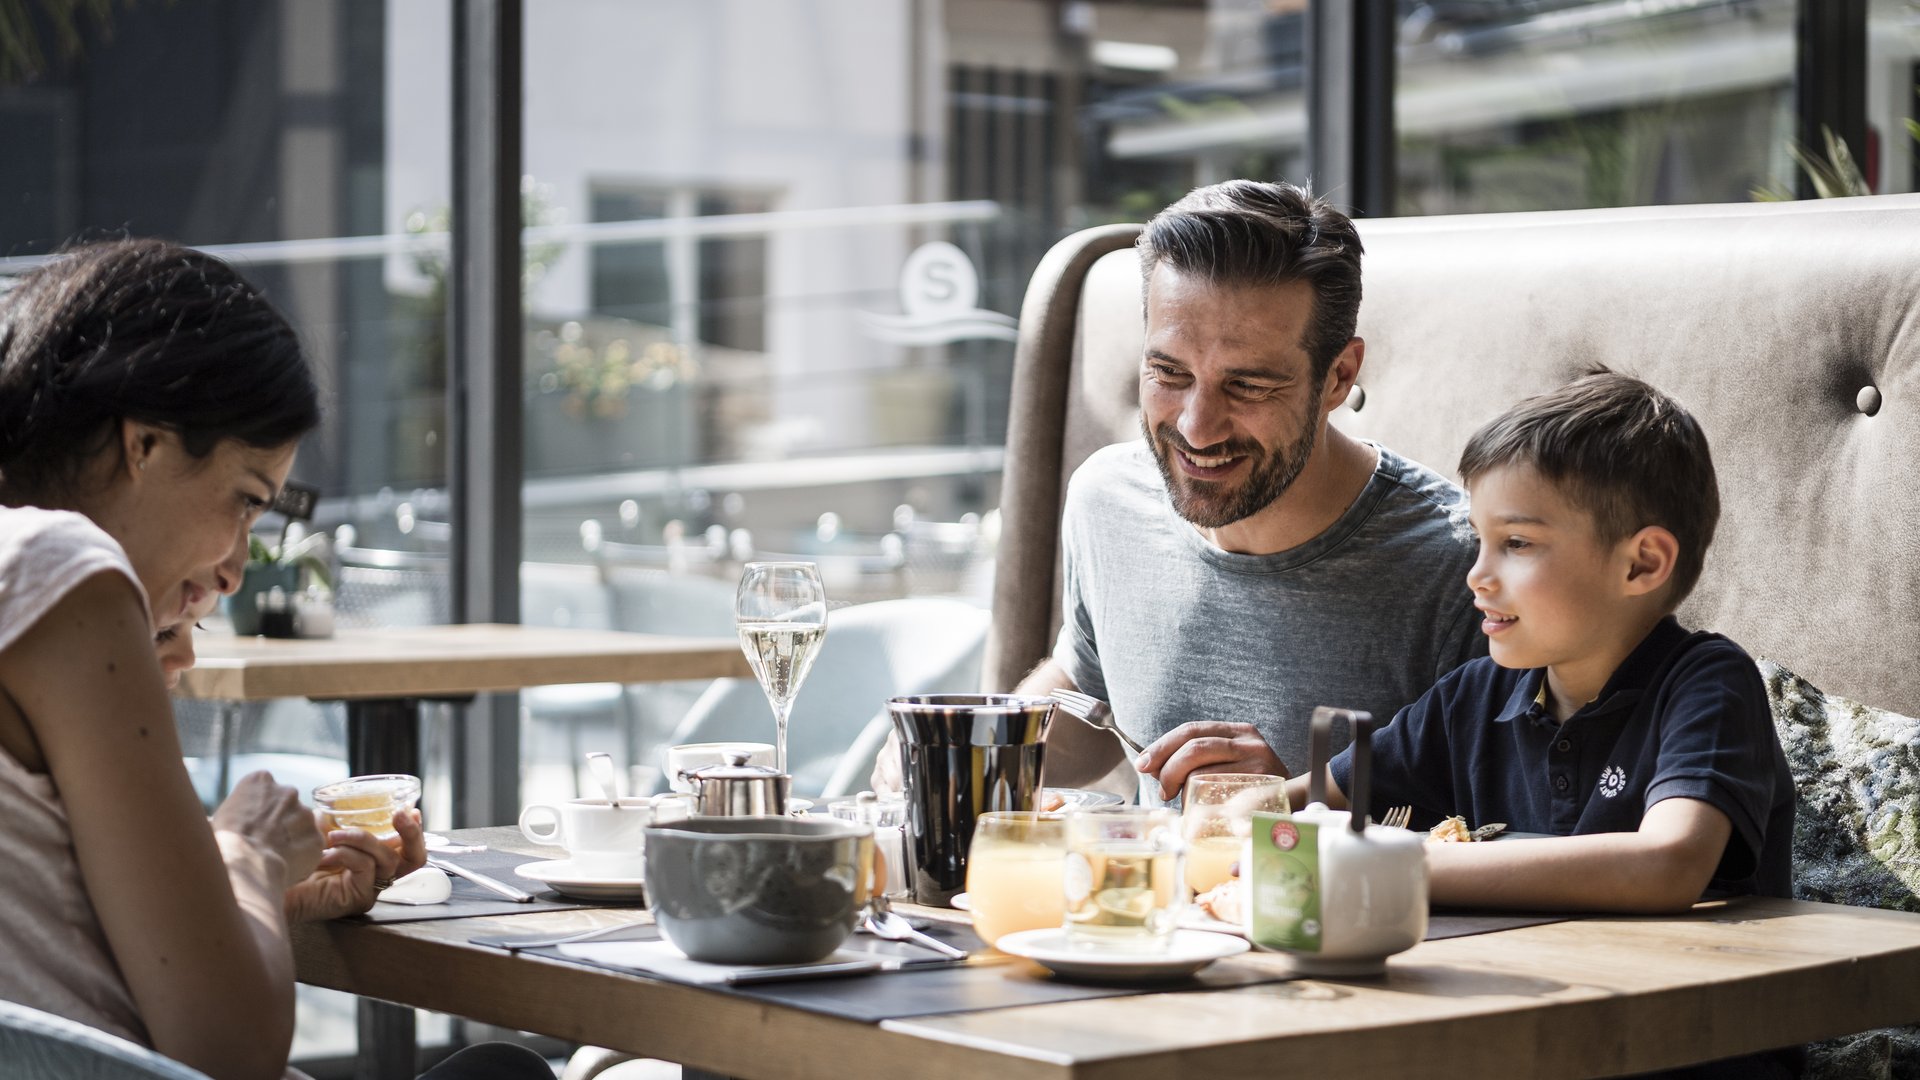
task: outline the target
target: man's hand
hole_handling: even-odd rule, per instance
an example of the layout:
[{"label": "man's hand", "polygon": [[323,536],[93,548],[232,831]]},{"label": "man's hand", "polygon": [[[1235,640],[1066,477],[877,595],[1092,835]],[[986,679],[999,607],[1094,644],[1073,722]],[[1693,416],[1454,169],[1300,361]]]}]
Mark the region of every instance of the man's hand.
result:
[{"label": "man's hand", "polygon": [[1170,800],[1179,795],[1189,774],[1230,772],[1267,774],[1284,777],[1290,774],[1284,762],[1273,752],[1254,725],[1246,723],[1196,721],[1182,724],[1148,746],[1135,763],[1141,773],[1153,776],[1159,781],[1163,799]]},{"label": "man's hand", "polygon": [[[288,890],[283,901],[289,923],[321,921],[364,912],[372,907],[380,887],[425,865],[426,853],[424,834],[417,809],[394,813],[395,841],[383,842],[362,829],[335,830],[326,834],[327,847],[313,872]],[[326,821],[316,812],[317,825],[323,829]]]}]

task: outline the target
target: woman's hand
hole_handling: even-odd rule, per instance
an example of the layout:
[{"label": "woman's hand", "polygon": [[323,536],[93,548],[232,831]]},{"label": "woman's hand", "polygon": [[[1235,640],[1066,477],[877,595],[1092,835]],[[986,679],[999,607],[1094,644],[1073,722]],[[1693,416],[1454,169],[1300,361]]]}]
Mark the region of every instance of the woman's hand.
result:
[{"label": "woman's hand", "polygon": [[301,803],[297,789],[277,783],[268,772],[254,772],[240,779],[210,818],[215,833],[226,832],[240,837],[261,853],[277,856],[285,865],[285,880],[280,887],[308,876],[318,864],[322,853],[321,834],[310,811]]},{"label": "woman's hand", "polygon": [[[364,912],[371,908],[381,888],[425,865],[427,852],[419,810],[405,810],[393,815],[397,840],[383,842],[364,830],[352,829],[335,830],[326,834],[327,848],[313,872],[286,891],[285,906],[288,923],[321,921]],[[315,820],[322,829],[326,820],[316,811]]]}]

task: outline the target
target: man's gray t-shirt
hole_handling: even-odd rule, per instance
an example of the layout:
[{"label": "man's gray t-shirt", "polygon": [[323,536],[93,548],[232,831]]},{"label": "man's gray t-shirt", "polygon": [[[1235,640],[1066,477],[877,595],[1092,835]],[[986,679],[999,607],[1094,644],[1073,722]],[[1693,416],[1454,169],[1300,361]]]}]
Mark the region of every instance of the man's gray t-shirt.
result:
[{"label": "man's gray t-shirt", "polygon": [[1063,511],[1064,622],[1053,655],[1080,690],[1111,703],[1118,723],[1141,745],[1188,721],[1253,722],[1292,774],[1307,769],[1309,716],[1318,704],[1368,710],[1381,725],[1457,665],[1487,651],[1465,578],[1475,557],[1461,489],[1431,471],[1380,446],[1376,469],[1357,500],[1322,534],[1290,550],[1263,556],[1219,550],[1173,510],[1163,479],[1143,440],[1103,447],[1074,472]]}]

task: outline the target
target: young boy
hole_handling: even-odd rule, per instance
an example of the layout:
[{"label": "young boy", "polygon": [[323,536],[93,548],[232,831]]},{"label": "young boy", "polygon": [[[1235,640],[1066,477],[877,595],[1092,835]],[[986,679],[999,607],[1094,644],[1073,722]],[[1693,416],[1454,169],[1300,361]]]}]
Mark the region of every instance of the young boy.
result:
[{"label": "young boy", "polygon": [[[1686,632],[1671,614],[1695,585],[1719,515],[1717,484],[1707,443],[1696,421],[1674,401],[1638,380],[1602,369],[1514,407],[1473,435],[1460,460],[1480,552],[1468,576],[1491,655],[1456,669],[1374,735],[1372,807],[1412,804],[1416,829],[1450,815],[1552,837],[1512,842],[1429,845],[1432,900],[1441,905],[1651,913],[1683,911],[1706,894],[1790,896],[1794,789],[1755,664],[1739,646],[1719,635]],[[1344,807],[1350,751],[1333,759],[1331,803]],[[1305,775],[1288,784],[1294,805],[1305,804]]]}]

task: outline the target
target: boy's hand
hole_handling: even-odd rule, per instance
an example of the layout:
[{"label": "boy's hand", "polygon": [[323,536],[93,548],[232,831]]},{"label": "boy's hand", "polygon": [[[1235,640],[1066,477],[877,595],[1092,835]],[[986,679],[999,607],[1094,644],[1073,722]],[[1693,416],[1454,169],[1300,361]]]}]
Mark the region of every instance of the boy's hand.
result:
[{"label": "boy's hand", "polygon": [[1241,772],[1289,776],[1287,766],[1270,748],[1255,726],[1249,723],[1196,721],[1182,724],[1148,746],[1135,762],[1138,772],[1153,776],[1160,782],[1163,798],[1171,800],[1180,793],[1188,776],[1193,773]]}]

